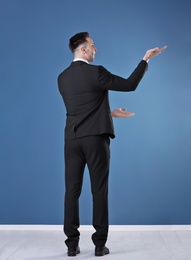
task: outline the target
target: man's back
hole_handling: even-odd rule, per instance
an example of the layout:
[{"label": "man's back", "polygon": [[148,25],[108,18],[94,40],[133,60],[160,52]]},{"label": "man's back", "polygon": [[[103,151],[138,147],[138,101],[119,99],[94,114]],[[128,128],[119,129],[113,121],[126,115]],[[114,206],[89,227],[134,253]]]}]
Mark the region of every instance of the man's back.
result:
[{"label": "man's back", "polygon": [[73,139],[75,138],[89,135],[108,134],[112,137],[114,137],[113,125],[109,103],[108,98],[108,91],[103,88],[101,79],[100,78],[100,71],[103,67],[91,65],[81,61],[76,61],[71,64],[65,71],[59,75],[58,80],[59,89],[64,101],[66,107],[67,113],[67,119],[65,135],[66,139]]}]

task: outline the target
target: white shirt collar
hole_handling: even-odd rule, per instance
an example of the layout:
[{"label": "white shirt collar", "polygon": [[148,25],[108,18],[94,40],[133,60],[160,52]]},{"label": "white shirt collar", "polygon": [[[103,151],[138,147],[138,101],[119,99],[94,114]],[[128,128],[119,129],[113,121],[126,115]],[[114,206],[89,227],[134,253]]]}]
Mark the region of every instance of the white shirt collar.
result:
[{"label": "white shirt collar", "polygon": [[75,58],[73,61],[73,62],[80,61],[86,62],[88,64],[90,63],[86,60],[82,58]]}]

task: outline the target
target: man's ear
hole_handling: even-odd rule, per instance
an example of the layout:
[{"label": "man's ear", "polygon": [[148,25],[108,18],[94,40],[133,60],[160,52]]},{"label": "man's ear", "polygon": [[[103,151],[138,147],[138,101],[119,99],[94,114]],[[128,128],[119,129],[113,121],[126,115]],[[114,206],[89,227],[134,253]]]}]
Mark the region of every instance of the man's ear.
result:
[{"label": "man's ear", "polygon": [[87,53],[86,52],[85,47],[83,45],[80,49],[83,54]]}]

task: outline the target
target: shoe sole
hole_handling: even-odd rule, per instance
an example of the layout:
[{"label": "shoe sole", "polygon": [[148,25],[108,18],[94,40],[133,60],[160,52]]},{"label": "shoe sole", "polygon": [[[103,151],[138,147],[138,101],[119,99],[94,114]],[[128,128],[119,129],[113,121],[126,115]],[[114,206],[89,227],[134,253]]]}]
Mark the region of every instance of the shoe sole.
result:
[{"label": "shoe sole", "polygon": [[95,256],[99,256],[97,257],[102,256],[109,254],[111,252],[95,252]]},{"label": "shoe sole", "polygon": [[68,256],[72,257],[75,256],[81,252],[79,251],[75,251],[77,252],[68,252]]}]

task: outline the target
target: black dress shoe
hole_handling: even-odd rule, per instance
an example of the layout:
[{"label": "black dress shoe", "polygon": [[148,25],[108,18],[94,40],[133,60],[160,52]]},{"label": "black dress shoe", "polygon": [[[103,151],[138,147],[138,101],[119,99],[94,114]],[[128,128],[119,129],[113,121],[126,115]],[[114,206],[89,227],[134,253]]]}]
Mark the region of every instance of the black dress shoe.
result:
[{"label": "black dress shoe", "polygon": [[79,246],[76,248],[68,248],[68,256],[75,256],[80,253],[80,249]]},{"label": "black dress shoe", "polygon": [[95,256],[103,256],[110,253],[109,249],[105,246],[99,247],[100,246],[96,246],[95,249]]}]

